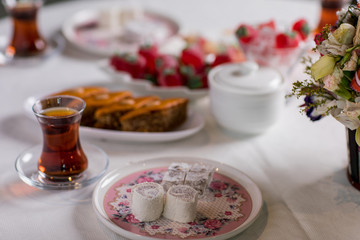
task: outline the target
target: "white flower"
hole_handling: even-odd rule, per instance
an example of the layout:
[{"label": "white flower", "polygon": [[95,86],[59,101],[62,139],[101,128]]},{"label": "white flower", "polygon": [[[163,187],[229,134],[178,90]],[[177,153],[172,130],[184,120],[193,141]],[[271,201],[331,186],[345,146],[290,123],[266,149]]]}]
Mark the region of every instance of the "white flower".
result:
[{"label": "white flower", "polygon": [[351,47],[351,45],[347,45],[339,43],[334,36],[330,33],[328,39],[323,41],[321,44],[316,47],[321,54],[324,55],[330,54],[335,55],[344,56],[346,52],[347,49]]},{"label": "white flower", "polygon": [[[340,10],[336,13],[338,19],[343,19],[343,22],[346,23],[352,23],[353,19],[358,17],[360,16],[360,12],[359,9],[356,8],[352,9],[352,14],[347,14],[348,10],[348,7],[346,7]],[[346,18],[345,16],[346,14]]]},{"label": "white flower", "polygon": [[324,88],[332,92],[333,92],[339,88],[338,86],[341,81],[341,80],[343,76],[343,71],[342,71],[337,67],[335,67],[333,73],[323,78],[324,86]]},{"label": "white flower", "polygon": [[348,128],[352,130],[354,130],[360,127],[360,118],[359,120],[360,112],[360,99],[358,98],[354,100],[356,101],[354,102],[350,102],[346,100],[339,100],[336,102],[337,106],[337,108],[333,110],[332,111],[331,113],[333,117],[343,124]]},{"label": "white flower", "polygon": [[[329,109],[335,106],[336,106],[336,100],[330,100],[332,101],[327,101],[324,103],[320,105],[317,105],[313,112],[314,115],[320,115],[324,116],[327,115]],[[325,98],[319,97],[315,97],[314,103],[315,102],[319,102],[323,100]]]}]

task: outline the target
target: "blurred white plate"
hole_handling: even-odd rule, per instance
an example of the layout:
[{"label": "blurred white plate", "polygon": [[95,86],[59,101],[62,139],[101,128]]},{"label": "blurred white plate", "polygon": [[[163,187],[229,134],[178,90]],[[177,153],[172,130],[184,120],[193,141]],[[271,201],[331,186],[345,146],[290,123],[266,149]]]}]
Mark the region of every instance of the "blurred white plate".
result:
[{"label": "blurred white plate", "polygon": [[150,41],[156,43],[162,43],[172,36],[178,33],[179,29],[179,25],[172,19],[161,14],[143,10],[139,7],[129,6],[114,6],[104,9],[86,9],[78,12],[65,21],[62,27],[62,32],[66,39],[74,46],[83,51],[100,56],[110,56],[116,52],[129,51],[133,51],[137,50],[138,46],[144,42]]},{"label": "blurred white plate", "polygon": [[137,92],[149,95],[156,95],[162,97],[162,98],[181,97],[189,99],[191,101],[197,100],[204,97],[208,95],[208,89],[190,89],[184,86],[174,87],[163,87],[155,86],[149,81],[145,79],[138,79],[134,80],[129,73],[114,70],[109,64],[109,60],[106,59],[99,62],[100,68],[110,75],[115,82],[125,86],[130,89]]}]

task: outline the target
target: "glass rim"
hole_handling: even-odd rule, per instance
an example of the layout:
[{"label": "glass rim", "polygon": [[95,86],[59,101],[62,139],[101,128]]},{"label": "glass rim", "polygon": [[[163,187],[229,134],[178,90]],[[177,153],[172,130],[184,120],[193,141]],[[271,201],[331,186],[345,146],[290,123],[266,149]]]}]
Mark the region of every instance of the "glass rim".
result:
[{"label": "glass rim", "polygon": [[10,0],[12,1],[6,0],[1,0],[2,3],[5,8],[10,8],[10,9],[14,7],[20,2],[26,3],[30,3],[35,5],[39,7],[41,7],[44,3],[45,0],[25,0],[27,1],[21,0]]},{"label": "glass rim", "polygon": [[[51,96],[47,96],[36,99],[36,100],[32,106],[32,110],[36,117],[46,118],[53,119],[57,119],[62,118],[60,119],[75,117],[73,116],[80,115],[81,115],[86,107],[86,103],[82,98],[70,95],[55,95]],[[83,105],[80,110],[73,108],[69,107],[65,107],[67,108],[76,110],[76,112],[75,113],[63,116],[51,116],[45,115],[41,112],[35,110],[35,106],[39,103],[48,99],[63,99],[61,98],[66,98],[74,100],[77,100],[83,104]]]}]

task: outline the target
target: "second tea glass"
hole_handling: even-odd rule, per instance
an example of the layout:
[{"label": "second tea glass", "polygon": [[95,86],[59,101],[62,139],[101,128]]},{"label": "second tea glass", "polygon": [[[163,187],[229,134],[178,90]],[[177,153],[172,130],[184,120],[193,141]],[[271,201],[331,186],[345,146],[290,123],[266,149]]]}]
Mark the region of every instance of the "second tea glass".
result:
[{"label": "second tea glass", "polygon": [[9,44],[6,50],[6,55],[12,55],[16,57],[24,57],[33,56],[41,54],[46,50],[47,46],[47,42],[42,36],[39,30],[38,25],[37,18],[38,12],[41,7],[43,3],[42,0],[2,0],[3,3],[11,18],[13,23],[13,27],[12,36]]}]

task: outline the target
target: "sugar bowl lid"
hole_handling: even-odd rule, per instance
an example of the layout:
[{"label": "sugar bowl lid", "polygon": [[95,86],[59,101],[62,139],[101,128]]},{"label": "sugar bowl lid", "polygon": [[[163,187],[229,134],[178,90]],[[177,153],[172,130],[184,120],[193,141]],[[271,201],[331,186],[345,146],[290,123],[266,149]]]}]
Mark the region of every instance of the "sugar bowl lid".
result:
[{"label": "sugar bowl lid", "polygon": [[269,67],[259,67],[259,65],[253,62],[247,61],[249,62],[223,64],[216,67],[210,71],[209,75],[210,87],[216,87],[221,88],[225,90],[253,94],[262,94],[272,92],[277,90],[284,85],[284,81],[282,76],[279,71]]}]

